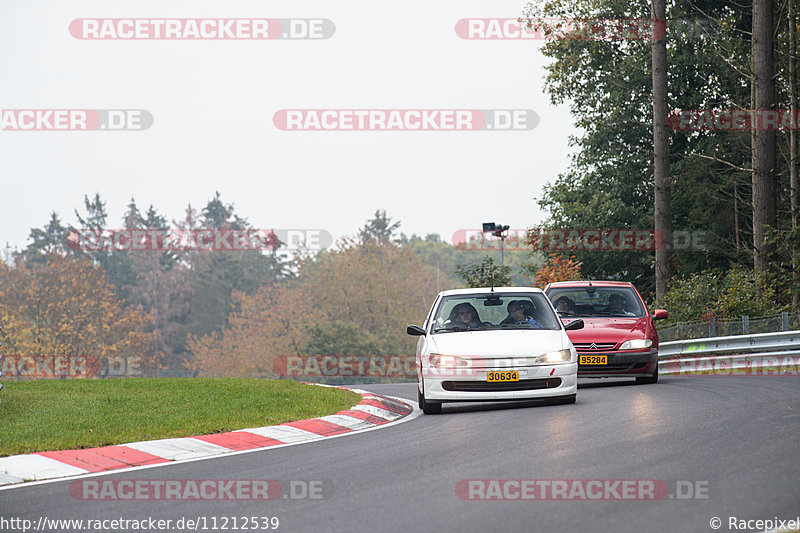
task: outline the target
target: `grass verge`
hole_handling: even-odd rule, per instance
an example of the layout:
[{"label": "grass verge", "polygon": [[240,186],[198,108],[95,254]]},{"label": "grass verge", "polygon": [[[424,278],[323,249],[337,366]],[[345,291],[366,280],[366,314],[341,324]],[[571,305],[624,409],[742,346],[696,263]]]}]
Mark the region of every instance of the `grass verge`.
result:
[{"label": "grass verge", "polygon": [[99,380],[54,380],[7,382],[0,396],[0,456],[52,450],[85,448],[164,438],[191,436],[278,424],[289,421],[328,415],[353,406],[361,400],[361,395],[345,390],[307,385],[289,380],[269,380],[242,378],[212,378],[190,379],[179,378],[149,379],[132,378]]}]

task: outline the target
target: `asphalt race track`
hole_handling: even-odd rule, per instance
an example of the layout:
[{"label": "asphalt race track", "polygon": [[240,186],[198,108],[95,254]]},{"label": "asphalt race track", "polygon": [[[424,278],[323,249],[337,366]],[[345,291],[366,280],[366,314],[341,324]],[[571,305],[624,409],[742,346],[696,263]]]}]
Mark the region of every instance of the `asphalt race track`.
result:
[{"label": "asphalt race track", "polygon": [[[442,416],[421,416],[381,429],[294,446],[87,478],[83,481],[144,480],[271,479],[294,483],[296,499],[265,501],[82,501],[70,495],[70,480],[22,486],[0,492],[0,517],[28,519],[36,526],[41,518],[53,519],[114,520],[172,519],[170,531],[196,530],[175,525],[179,519],[204,520],[196,525],[198,531],[234,531],[232,517],[238,517],[240,531],[243,517],[278,517],[278,532],[497,532],[657,532],[712,531],[710,519],[721,518],[720,531],[729,531],[729,516],[739,520],[796,519],[800,511],[800,379],[781,376],[663,376],[657,385],[636,385],[626,380],[582,380],[575,405],[543,406],[535,402],[507,404],[446,404]],[[476,480],[609,480],[655,480],[670,491],[660,499],[643,501],[593,500],[577,497],[564,501],[468,501],[455,493],[459,480]],[[415,384],[363,386],[384,395],[416,400]],[[324,487],[322,498],[307,499],[303,487]],[[0,527],[4,531],[21,531],[19,522]],[[96,529],[60,528],[46,531],[103,531]],[[260,526],[250,522],[247,531],[266,531]],[[507,492],[509,497],[518,498],[519,490]]]}]

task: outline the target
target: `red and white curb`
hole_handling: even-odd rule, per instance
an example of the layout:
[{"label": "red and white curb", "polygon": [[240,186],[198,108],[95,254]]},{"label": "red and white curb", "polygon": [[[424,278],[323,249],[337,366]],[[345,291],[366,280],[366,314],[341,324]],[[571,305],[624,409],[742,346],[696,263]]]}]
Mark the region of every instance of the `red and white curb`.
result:
[{"label": "red and white curb", "polygon": [[162,439],[95,448],[60,451],[39,452],[0,458],[0,485],[5,489],[9,485],[32,481],[99,473],[128,468],[159,465],[172,462],[204,459],[224,454],[249,452],[265,448],[313,441],[375,428],[399,420],[414,412],[414,408],[400,399],[389,398],[359,389],[347,389],[362,395],[362,401],[353,407],[331,415],[272,426],[245,429],[201,436]]}]

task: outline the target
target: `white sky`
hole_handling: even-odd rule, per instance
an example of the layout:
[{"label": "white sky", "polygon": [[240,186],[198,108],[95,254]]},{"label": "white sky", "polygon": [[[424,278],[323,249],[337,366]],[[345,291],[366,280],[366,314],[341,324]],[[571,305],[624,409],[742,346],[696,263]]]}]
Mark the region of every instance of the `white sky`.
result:
[{"label": "white sky", "polygon": [[[55,210],[65,223],[78,224],[73,210],[83,207],[83,196],[99,192],[107,204],[111,228],[120,227],[125,206],[133,196],[143,212],[150,204],[169,219],[182,218],[187,203],[201,209],[216,191],[256,228],[319,228],[338,236],[354,233],[378,209],[385,209],[406,234],[438,233],[449,242],[456,229],[480,227],[482,221],[494,221],[522,229],[543,220],[534,198],[568,166],[568,136],[575,131],[566,106],[554,107],[543,92],[546,59],[539,54],[540,41],[484,41],[459,39],[454,28],[458,19],[473,17],[520,17],[525,1],[414,0],[405,2],[329,1],[100,1],[49,2],[34,0],[0,0],[0,109],[29,108],[146,109],[154,115],[154,125],[146,131],[38,132],[0,131],[1,196],[0,243],[24,248],[31,227],[44,227]],[[290,108],[402,108],[533,109],[541,120],[534,130],[502,132],[304,132],[276,130],[271,120],[275,111]],[[114,17],[330,18],[336,25],[336,34],[328,40],[218,41],[83,41],[72,38],[67,28],[73,19]]]}]

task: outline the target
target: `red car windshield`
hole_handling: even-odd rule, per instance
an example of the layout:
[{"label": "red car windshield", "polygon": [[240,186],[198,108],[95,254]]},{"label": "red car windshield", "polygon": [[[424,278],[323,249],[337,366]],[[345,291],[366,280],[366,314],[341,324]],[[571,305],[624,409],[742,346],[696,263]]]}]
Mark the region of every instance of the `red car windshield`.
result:
[{"label": "red car windshield", "polygon": [[547,294],[561,317],[621,317],[640,318],[645,315],[644,308],[636,292],[631,287],[562,287],[550,289]]}]

